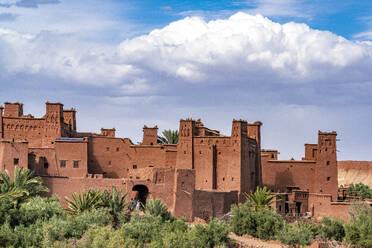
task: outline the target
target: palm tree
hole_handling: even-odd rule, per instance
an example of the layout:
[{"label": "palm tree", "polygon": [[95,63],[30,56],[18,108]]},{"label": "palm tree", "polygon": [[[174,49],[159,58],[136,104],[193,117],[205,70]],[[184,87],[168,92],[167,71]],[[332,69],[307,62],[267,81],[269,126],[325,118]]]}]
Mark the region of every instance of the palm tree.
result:
[{"label": "palm tree", "polygon": [[103,200],[102,202],[101,194],[99,190],[94,190],[90,189],[87,191],[83,191],[82,194],[74,193],[72,195],[72,200],[65,196],[65,200],[66,200],[68,204],[67,213],[71,214],[72,215],[76,215],[88,210],[96,209],[103,205]]},{"label": "palm tree", "polygon": [[270,205],[273,200],[276,197],[272,195],[271,194],[271,190],[267,189],[265,185],[263,188],[257,187],[255,192],[252,192],[251,190],[250,194],[249,194],[245,192],[243,193],[246,198],[248,204],[249,204],[255,208],[255,210],[260,210]]},{"label": "palm tree", "polygon": [[147,214],[154,216],[158,216],[162,217],[163,220],[167,220],[171,218],[171,216],[166,205],[159,199],[157,198],[151,198],[146,204],[144,212]]},{"label": "palm tree", "polygon": [[122,195],[122,190],[118,191],[116,189],[113,185],[112,187],[111,194],[106,190],[102,193],[101,197],[103,204],[103,206],[109,208],[115,224],[116,226],[118,223],[118,214],[122,212],[125,212],[129,210],[129,206],[125,203],[128,195],[126,194]]},{"label": "palm tree", "polygon": [[165,130],[162,132],[162,136],[158,136],[157,142],[160,144],[177,144],[178,142],[178,137],[179,135],[178,130],[172,130],[168,129],[170,130]]},{"label": "palm tree", "polygon": [[26,168],[20,168],[16,166],[14,169],[14,174],[13,181],[8,171],[6,169],[5,173],[0,172],[0,194],[4,194],[3,198],[7,196],[14,198],[14,202],[16,208],[20,202],[25,201],[29,197],[35,196],[41,192],[49,192],[48,188],[42,185],[42,181],[41,177],[33,177],[33,171]]}]

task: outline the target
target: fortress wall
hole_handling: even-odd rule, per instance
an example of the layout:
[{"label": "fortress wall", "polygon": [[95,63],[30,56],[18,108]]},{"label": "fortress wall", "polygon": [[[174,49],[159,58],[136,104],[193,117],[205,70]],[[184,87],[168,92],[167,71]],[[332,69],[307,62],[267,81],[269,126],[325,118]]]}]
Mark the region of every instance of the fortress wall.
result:
[{"label": "fortress wall", "polygon": [[14,172],[14,167],[16,166],[26,168],[28,167],[28,143],[26,142],[16,142],[0,141],[0,170],[3,171],[7,170],[13,178]]},{"label": "fortress wall", "polygon": [[27,140],[30,147],[42,147],[42,136],[44,132],[45,119],[27,118],[3,117],[4,139],[11,140],[13,139],[18,140]]},{"label": "fortress wall", "polygon": [[195,190],[194,195],[194,206],[193,204],[194,213],[193,211],[194,216],[203,219],[207,219],[210,217],[221,217],[225,214],[230,211],[231,204],[238,202],[238,191],[222,192],[215,191],[211,191]]},{"label": "fortress wall", "polygon": [[314,167],[317,163],[314,161],[293,161],[271,160],[262,160],[262,177],[263,185],[275,192],[287,192],[287,186],[298,186],[302,190],[308,190],[312,193],[312,188],[314,177]]},{"label": "fortress wall", "polygon": [[310,193],[309,195],[309,199],[308,203],[309,209],[312,212],[313,216],[316,220],[319,220],[326,216],[341,219],[346,222],[347,221],[348,221],[350,217],[348,213],[351,208],[351,204],[348,202],[332,202],[331,200],[332,196],[331,195]]},{"label": "fortress wall", "polygon": [[372,161],[337,161],[338,171],[338,183],[340,187],[342,185],[345,186],[352,184],[362,183],[371,187],[372,187]]}]

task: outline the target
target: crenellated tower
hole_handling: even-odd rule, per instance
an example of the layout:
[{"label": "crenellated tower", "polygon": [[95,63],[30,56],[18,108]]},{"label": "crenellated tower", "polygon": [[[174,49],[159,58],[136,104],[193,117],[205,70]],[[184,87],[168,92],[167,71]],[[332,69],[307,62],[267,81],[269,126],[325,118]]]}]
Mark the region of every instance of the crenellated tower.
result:
[{"label": "crenellated tower", "polygon": [[143,128],[143,138],[142,145],[156,145],[157,143],[158,132],[158,128],[157,126],[153,127],[147,127],[146,124]]},{"label": "crenellated tower", "polygon": [[315,170],[314,187],[314,192],[324,193],[332,195],[332,200],[337,202],[338,180],[337,162],[336,139],[337,133],[333,131],[334,132],[324,132],[318,131],[318,150],[317,154]]},{"label": "crenellated tower", "polygon": [[179,132],[179,136],[177,150],[177,168],[182,169],[194,169],[194,158],[193,139],[195,131],[195,121],[191,119],[187,119],[185,120],[181,119],[180,121]]},{"label": "crenellated tower", "polygon": [[64,121],[63,116],[63,104],[59,103],[51,103],[47,102],[46,105],[46,113],[44,117],[45,119],[44,130],[44,134],[42,144],[43,147],[53,147],[55,139],[58,138],[62,137],[62,133]]}]

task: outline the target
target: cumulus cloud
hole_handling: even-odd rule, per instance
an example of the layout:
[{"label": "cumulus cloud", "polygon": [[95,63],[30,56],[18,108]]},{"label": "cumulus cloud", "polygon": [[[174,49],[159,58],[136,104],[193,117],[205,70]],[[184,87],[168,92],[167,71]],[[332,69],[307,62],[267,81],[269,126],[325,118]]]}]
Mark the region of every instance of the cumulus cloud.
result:
[{"label": "cumulus cloud", "polygon": [[172,23],[161,29],[154,30],[149,34],[124,41],[119,48],[120,55],[125,62],[158,73],[162,72],[172,76],[176,79],[184,80],[192,83],[207,81],[217,82],[234,81],[243,82],[273,80],[280,82],[290,82],[299,83],[310,82],[314,80],[326,80],[334,76],[338,81],[353,80],[359,80],[363,81],[369,79],[368,67],[372,66],[372,47],[369,43],[354,42],[326,31],[313,30],[304,24],[288,23],[283,25],[271,21],[260,15],[253,16],[245,13],[238,13],[227,19],[207,22],[198,17],[188,18]]},{"label": "cumulus cloud", "polygon": [[304,24],[292,23],[282,24],[276,23],[260,15],[251,15],[244,13],[238,13],[227,19],[220,19],[207,22],[199,17],[188,17],[170,24],[161,29],[154,30],[148,34],[123,41],[117,48],[113,46],[105,47],[101,45],[84,42],[68,35],[59,35],[48,32],[43,32],[37,35],[22,34],[6,29],[0,29],[0,70],[6,73],[46,74],[83,84],[106,85],[116,85],[119,91],[131,94],[154,92],[158,89],[179,83],[228,85],[233,84],[248,85],[254,83],[307,84],[317,82],[340,83],[358,83],[371,82],[369,70],[372,66],[372,44],[367,42],[351,41],[326,31],[314,30]]}]

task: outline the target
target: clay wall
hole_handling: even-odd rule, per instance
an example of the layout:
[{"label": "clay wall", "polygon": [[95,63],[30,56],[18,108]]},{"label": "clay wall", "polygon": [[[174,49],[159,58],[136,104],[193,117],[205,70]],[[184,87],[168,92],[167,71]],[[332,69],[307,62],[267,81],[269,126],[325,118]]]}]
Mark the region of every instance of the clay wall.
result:
[{"label": "clay wall", "polygon": [[109,129],[101,128],[101,134],[102,136],[111,137],[115,137],[116,130],[115,128]]},{"label": "clay wall", "polygon": [[28,150],[29,154],[28,158],[29,162],[29,168],[34,171],[36,175],[43,175],[60,176],[60,174],[57,165],[57,159],[56,152],[55,148],[29,148]]},{"label": "clay wall", "polygon": [[305,158],[304,156],[303,160],[315,160],[313,161],[317,160],[318,148],[318,144],[305,144]]},{"label": "clay wall", "polygon": [[278,160],[278,155],[280,153],[276,150],[261,150],[261,156],[264,157],[265,160]]},{"label": "clay wall", "polygon": [[303,161],[287,160],[289,161],[281,160],[262,160],[262,177],[263,185],[275,192],[287,192],[287,186],[298,186],[300,189],[305,190],[313,191],[314,169],[316,162],[314,161]]},{"label": "clay wall", "polygon": [[[43,176],[43,182],[51,191],[45,195],[58,195],[64,205],[67,203],[63,200],[66,196],[71,198],[72,193],[90,189],[111,190],[112,185],[118,189],[128,193],[129,199],[135,195],[134,187],[139,185],[147,187],[149,193],[148,194],[147,199],[154,198],[160,198],[167,205],[169,210],[177,217],[186,216],[188,220],[192,220],[192,208],[194,189],[194,172],[190,170],[164,169],[153,169],[153,172],[158,174],[151,177],[156,179],[155,180],[147,179],[141,179],[137,180],[125,179],[97,178],[79,178],[57,177]],[[164,180],[157,180],[161,177]]]},{"label": "clay wall", "polygon": [[[194,203],[195,197],[194,198],[195,184],[195,171],[186,169],[174,169],[175,172],[173,188],[173,192],[175,192],[173,200],[172,209],[172,214],[177,217],[186,216],[187,221],[192,221],[194,217],[193,212]],[[166,183],[166,187],[171,186]]]},{"label": "clay wall", "polygon": [[237,203],[239,198],[238,195],[238,191],[224,192],[213,191],[195,190],[194,195],[193,213],[194,217],[196,217],[207,220],[211,217],[221,217],[225,214],[229,212],[231,205]]},{"label": "clay wall", "polygon": [[44,131],[45,119],[27,118],[3,117],[3,127],[4,133],[3,135],[4,139],[10,140],[14,139],[15,140],[27,140],[30,147],[41,147],[42,143],[42,136]]},{"label": "clay wall", "polygon": [[341,186],[347,186],[351,184],[355,184],[362,183],[371,187],[372,189],[372,162],[370,161],[337,161],[338,171],[338,185]]},{"label": "clay wall", "polygon": [[177,148],[177,158],[176,162],[177,168],[182,169],[194,169],[194,151],[193,147],[194,143],[193,139],[194,135],[196,132],[195,121],[190,119],[185,119],[187,120],[180,120],[179,131],[179,136]]},{"label": "clay wall", "polygon": [[85,177],[88,173],[88,152],[87,150],[88,146],[87,141],[78,139],[69,139],[59,140],[57,139],[55,143],[55,147],[57,163],[57,168],[60,176],[77,177]]},{"label": "clay wall", "polygon": [[94,174],[100,174],[105,173],[105,177],[119,178],[127,177],[129,170],[151,167],[165,167],[174,168],[177,154],[175,145],[133,145],[129,139],[114,138],[99,136],[93,136],[89,138],[88,158],[89,156],[89,173]]},{"label": "clay wall", "polygon": [[99,136],[95,137],[90,137],[88,145],[88,169],[89,173],[94,174],[100,174],[105,173],[105,177],[118,178],[127,177],[127,171],[133,166],[132,162],[134,158],[134,154],[129,146],[133,145],[129,139],[114,138],[108,137]]},{"label": "clay wall", "polygon": [[157,143],[158,131],[158,127],[156,126],[152,128],[150,127],[144,126],[143,131],[143,136],[142,145],[156,145]]},{"label": "clay wall", "polygon": [[28,143],[26,142],[12,142],[8,141],[0,140],[0,170],[4,172],[6,170],[7,170],[13,178],[14,172],[14,167],[16,166],[26,168],[28,167]]},{"label": "clay wall", "polygon": [[7,102],[5,103],[5,107],[4,116],[7,117],[22,117],[23,115],[23,104],[19,103],[11,103]]},{"label": "clay wall", "polygon": [[315,174],[314,187],[312,192],[319,193],[331,194],[333,198],[332,199],[333,201],[337,201],[338,195],[338,181],[337,162],[336,139],[336,132],[324,133],[319,131],[318,136],[318,148],[317,163],[315,167]]},{"label": "clay wall", "polygon": [[68,128],[72,134],[73,133],[76,132],[77,128],[76,127],[76,110],[74,109],[71,109],[67,110],[63,110],[63,114],[64,122],[65,123],[68,125]]},{"label": "clay wall", "polygon": [[312,214],[314,219],[319,220],[325,216],[332,217],[342,219],[342,220],[347,221],[349,220],[349,215],[348,213],[351,207],[351,204],[347,202],[332,202],[332,195],[328,194],[322,194],[310,193],[309,196],[308,207],[309,205],[309,210]]}]

